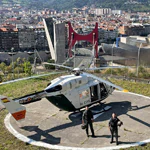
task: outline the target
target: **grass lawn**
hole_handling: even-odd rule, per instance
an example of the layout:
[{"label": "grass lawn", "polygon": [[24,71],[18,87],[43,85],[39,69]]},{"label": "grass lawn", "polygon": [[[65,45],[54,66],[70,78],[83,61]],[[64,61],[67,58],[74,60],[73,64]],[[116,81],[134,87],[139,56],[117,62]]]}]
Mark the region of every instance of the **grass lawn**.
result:
[{"label": "grass lawn", "polygon": [[131,92],[144,95],[147,96],[149,96],[150,98],[150,84],[141,83],[137,82],[133,82],[124,80],[119,80],[110,78],[110,80],[112,83],[116,83],[115,84],[120,86],[124,88],[125,89],[126,89],[130,92]]},{"label": "grass lawn", "polygon": [[[52,75],[48,77],[45,77],[34,79],[23,81],[22,81],[1,86],[0,87],[0,95],[5,95],[10,97],[13,98],[19,97],[36,91],[40,91],[44,89],[50,81],[58,76],[60,76],[60,74],[58,75]],[[45,148],[38,147],[26,144],[27,143],[22,142],[14,137],[11,133],[9,133],[5,127],[4,123],[4,119],[7,113],[8,113],[6,109],[0,111],[0,150],[45,150]],[[115,79],[110,79],[112,82],[132,92],[145,95],[146,96],[150,96],[150,84],[136,83],[128,81],[117,80]],[[145,146],[132,147],[127,149],[121,149],[124,150],[150,150],[150,144],[148,144]]]},{"label": "grass lawn", "polygon": [[1,110],[0,113],[0,150],[46,150],[46,148],[43,148],[30,145],[23,142],[19,140],[15,137],[8,131],[7,130],[4,124],[4,119],[6,115],[7,113],[8,115],[8,111],[6,110]]}]

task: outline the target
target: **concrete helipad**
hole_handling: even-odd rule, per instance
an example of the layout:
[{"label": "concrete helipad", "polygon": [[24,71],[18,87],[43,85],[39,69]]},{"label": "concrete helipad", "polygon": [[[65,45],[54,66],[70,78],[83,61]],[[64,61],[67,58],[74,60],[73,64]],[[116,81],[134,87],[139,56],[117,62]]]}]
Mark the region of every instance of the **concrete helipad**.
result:
[{"label": "concrete helipad", "polygon": [[[107,102],[101,106],[94,106],[91,110],[100,110],[107,106],[113,107],[108,111],[101,114],[96,118],[94,123],[94,127],[96,138],[91,137],[87,138],[84,130],[81,129],[81,115],[73,116],[75,115],[69,112],[61,111],[56,107],[47,101],[46,99],[26,105],[27,111],[26,119],[20,122],[16,122],[12,117],[6,116],[5,123],[7,127],[12,133],[20,139],[31,144],[37,145],[36,142],[43,146],[56,149],[65,149],[73,147],[77,149],[78,148],[95,148],[95,149],[99,148],[110,149],[123,147],[127,147],[140,141],[146,140],[146,142],[150,142],[150,98],[130,93],[124,93],[116,91],[103,102]],[[117,114],[120,120],[122,120],[124,124],[119,129],[119,146],[116,147],[115,143],[110,144],[110,133],[108,129],[108,122],[113,112]]]}]

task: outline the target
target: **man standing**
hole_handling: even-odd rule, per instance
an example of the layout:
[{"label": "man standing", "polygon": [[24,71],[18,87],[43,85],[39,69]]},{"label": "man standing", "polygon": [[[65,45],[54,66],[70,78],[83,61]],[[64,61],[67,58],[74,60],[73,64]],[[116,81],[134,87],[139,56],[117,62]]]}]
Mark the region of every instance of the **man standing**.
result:
[{"label": "man standing", "polygon": [[88,131],[88,127],[89,125],[91,130],[92,136],[92,137],[96,137],[95,136],[93,128],[93,121],[94,121],[92,112],[91,111],[88,107],[89,106],[86,106],[85,111],[83,113],[82,120],[82,124],[85,124],[86,126],[86,132],[88,138],[89,136]]},{"label": "man standing", "polygon": [[118,122],[121,120],[118,119],[116,114],[114,113],[113,113],[111,118],[109,122],[109,127],[111,134],[111,142],[109,143],[113,143],[113,139],[114,135],[115,132],[116,141],[116,145],[118,145],[118,126],[122,126],[121,125],[123,124],[121,121],[119,125],[118,125]]}]

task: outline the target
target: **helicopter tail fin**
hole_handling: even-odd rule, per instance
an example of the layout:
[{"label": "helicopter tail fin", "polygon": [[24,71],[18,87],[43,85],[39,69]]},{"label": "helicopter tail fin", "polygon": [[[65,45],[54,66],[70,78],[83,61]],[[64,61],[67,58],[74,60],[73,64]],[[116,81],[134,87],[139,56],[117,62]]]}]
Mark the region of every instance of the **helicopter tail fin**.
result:
[{"label": "helicopter tail fin", "polygon": [[16,120],[18,121],[24,119],[25,117],[26,112],[26,108],[18,103],[5,96],[0,96],[0,100],[3,106],[4,105],[6,108],[11,114],[15,119]]}]

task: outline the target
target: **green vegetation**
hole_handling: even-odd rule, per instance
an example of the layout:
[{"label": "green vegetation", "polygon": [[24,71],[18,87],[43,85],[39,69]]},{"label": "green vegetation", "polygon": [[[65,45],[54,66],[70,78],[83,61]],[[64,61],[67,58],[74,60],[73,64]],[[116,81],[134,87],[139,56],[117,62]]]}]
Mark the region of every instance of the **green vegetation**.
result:
[{"label": "green vegetation", "polygon": [[[55,69],[55,66],[53,65],[47,65],[46,63],[45,68],[48,69]],[[55,61],[53,60],[49,60],[46,62],[51,63],[55,63]]]},{"label": "green vegetation", "polygon": [[126,148],[119,149],[122,150],[150,150],[150,144],[148,144],[144,146],[132,147],[125,149]]},{"label": "green vegetation", "polygon": [[[119,76],[123,76],[132,78],[136,78],[137,77],[136,70],[137,69],[131,68],[118,68],[116,69],[108,69],[101,71],[102,74],[111,75],[111,74],[114,75]],[[150,72],[149,68],[145,68],[144,66],[139,66],[138,71],[138,78],[146,79],[150,79]]]},{"label": "green vegetation", "polygon": [[29,61],[25,61],[23,65],[24,65],[23,68],[24,66],[24,70],[25,74],[31,75],[32,66],[31,65]]},{"label": "green vegetation", "polygon": [[110,77],[110,81],[111,81],[117,85],[118,85],[124,88],[125,89],[126,89],[130,92],[141,94],[146,96],[150,96],[150,84],[141,83],[128,81],[123,80],[119,80],[111,78]]},{"label": "green vegetation", "polygon": [[32,72],[32,67],[31,63],[27,60],[26,59],[22,59],[18,58],[18,59],[9,65],[6,65],[4,62],[0,63],[0,72],[1,70],[0,78],[0,82],[3,82],[8,80],[12,80],[14,77],[14,79],[23,77],[27,76],[31,76]]},{"label": "green vegetation", "polygon": [[85,1],[77,0],[43,0],[8,0],[4,0],[1,2],[6,4],[11,3],[15,3],[20,4],[24,6],[26,6],[30,8],[35,8],[35,7],[40,9],[45,8],[47,8],[59,10],[70,10],[73,8],[81,8],[84,6],[89,6],[94,5],[97,7],[107,8],[118,9],[124,10],[139,11],[150,11],[150,0],[137,0],[135,1],[140,3],[135,4],[127,3],[125,3],[130,1],[124,0],[114,0],[116,1],[108,0],[83,0]]},{"label": "green vegetation", "polygon": [[44,89],[51,80],[61,75],[62,74],[53,74],[55,75],[51,75],[47,77],[43,77],[32,79],[16,82],[9,84],[5,84],[7,85],[0,86],[0,95],[5,95],[9,97],[14,98],[22,96],[27,94],[34,93],[36,91],[40,91]]}]

